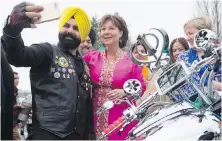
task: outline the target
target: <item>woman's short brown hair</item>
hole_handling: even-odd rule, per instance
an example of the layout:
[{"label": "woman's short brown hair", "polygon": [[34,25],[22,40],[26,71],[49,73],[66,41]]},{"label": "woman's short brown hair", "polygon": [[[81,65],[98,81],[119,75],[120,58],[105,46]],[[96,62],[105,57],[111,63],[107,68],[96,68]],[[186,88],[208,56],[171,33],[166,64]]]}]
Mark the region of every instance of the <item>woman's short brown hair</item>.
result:
[{"label": "woman's short brown hair", "polygon": [[101,31],[101,28],[103,25],[107,20],[111,20],[114,25],[121,31],[123,32],[123,34],[120,38],[120,40],[119,44],[120,48],[124,48],[126,45],[126,43],[128,39],[128,33],[129,33],[126,23],[124,19],[118,15],[112,15],[108,14],[106,15],[101,18],[99,26],[99,27]]}]

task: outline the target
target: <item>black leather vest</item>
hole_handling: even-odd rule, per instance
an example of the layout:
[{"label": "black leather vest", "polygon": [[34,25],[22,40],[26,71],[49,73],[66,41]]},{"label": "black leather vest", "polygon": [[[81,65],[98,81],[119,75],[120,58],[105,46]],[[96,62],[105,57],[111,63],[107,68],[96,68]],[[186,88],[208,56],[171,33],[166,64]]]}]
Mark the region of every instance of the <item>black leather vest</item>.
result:
[{"label": "black leather vest", "polygon": [[90,80],[85,70],[82,76],[78,78],[76,71],[75,58],[74,60],[73,56],[57,47],[53,47],[53,57],[50,65],[47,72],[30,73],[31,83],[33,98],[33,124],[34,124],[61,137],[64,137],[75,131],[82,135],[87,125],[86,125],[89,107],[87,107],[90,100]]}]

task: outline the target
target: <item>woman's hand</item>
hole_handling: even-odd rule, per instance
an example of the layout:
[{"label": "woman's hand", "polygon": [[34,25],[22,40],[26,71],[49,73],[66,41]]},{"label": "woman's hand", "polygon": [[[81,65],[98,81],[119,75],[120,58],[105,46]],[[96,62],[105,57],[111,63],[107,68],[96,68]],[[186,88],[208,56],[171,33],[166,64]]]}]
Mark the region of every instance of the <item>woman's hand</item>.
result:
[{"label": "woman's hand", "polygon": [[213,80],[213,86],[214,90],[221,91],[222,91],[222,83],[220,82],[216,82],[218,81]]},{"label": "woman's hand", "polygon": [[121,98],[125,96],[125,93],[123,89],[113,89],[115,90],[111,90],[111,91],[107,93],[107,96],[109,100],[114,101]]}]

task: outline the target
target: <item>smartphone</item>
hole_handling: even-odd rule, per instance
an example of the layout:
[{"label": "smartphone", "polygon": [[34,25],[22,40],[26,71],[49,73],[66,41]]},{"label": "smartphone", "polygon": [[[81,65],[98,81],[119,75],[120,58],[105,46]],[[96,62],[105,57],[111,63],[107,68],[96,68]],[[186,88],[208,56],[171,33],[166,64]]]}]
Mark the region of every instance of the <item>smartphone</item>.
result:
[{"label": "smartphone", "polygon": [[58,20],[60,17],[60,13],[59,8],[57,3],[50,3],[48,4],[42,5],[44,9],[42,9],[44,10],[40,12],[41,16],[40,19],[35,22],[35,24],[38,24],[51,21]]}]

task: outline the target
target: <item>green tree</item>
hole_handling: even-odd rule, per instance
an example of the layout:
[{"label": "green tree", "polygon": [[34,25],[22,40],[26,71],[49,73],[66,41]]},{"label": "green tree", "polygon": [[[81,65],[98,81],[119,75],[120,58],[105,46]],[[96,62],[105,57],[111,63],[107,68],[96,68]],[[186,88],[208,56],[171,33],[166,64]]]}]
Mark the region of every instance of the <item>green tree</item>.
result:
[{"label": "green tree", "polygon": [[98,49],[102,44],[101,40],[100,39],[98,33],[99,35],[99,21],[97,17],[98,16],[93,16],[92,18],[91,25],[92,23],[92,28],[95,30],[96,34],[96,41],[93,47],[95,48],[93,49]]}]

